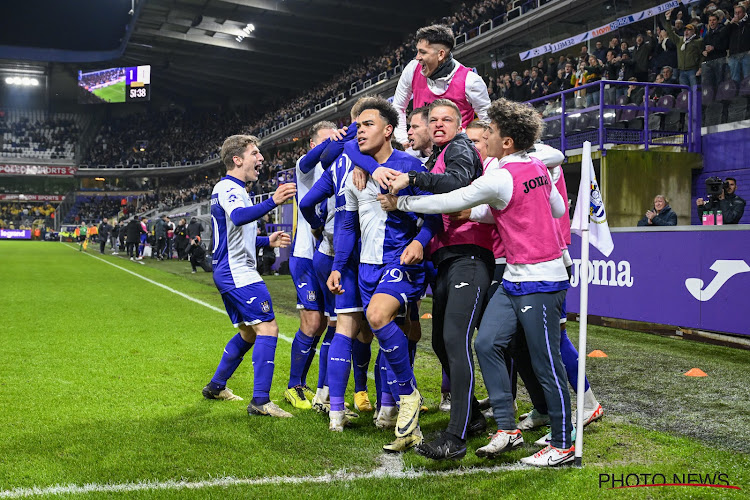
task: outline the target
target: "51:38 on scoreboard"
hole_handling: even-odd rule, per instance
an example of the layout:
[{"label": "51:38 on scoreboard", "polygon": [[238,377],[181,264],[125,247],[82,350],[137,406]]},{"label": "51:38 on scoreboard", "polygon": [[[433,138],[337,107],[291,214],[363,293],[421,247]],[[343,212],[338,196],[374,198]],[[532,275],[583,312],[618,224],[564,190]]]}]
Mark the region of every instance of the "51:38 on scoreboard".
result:
[{"label": "51:38 on scoreboard", "polygon": [[125,68],[126,84],[126,102],[137,101],[146,101],[150,100],[150,75],[151,65],[131,67]]}]

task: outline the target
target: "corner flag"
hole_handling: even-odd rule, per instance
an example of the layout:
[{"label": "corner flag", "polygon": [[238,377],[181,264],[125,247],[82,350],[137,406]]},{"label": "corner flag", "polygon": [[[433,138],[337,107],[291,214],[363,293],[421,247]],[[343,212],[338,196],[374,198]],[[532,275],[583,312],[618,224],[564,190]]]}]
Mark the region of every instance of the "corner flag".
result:
[{"label": "corner flag", "polygon": [[[614,249],[614,244],[610,232],[600,190],[596,178],[591,157],[590,144],[587,149],[584,144],[584,149],[581,168],[582,172],[577,201],[571,226],[571,231],[581,236],[584,228],[589,228],[591,244],[603,254],[608,257]],[[584,185],[585,175],[584,169],[589,169],[590,181]],[[587,205],[586,200],[590,200]]]}]

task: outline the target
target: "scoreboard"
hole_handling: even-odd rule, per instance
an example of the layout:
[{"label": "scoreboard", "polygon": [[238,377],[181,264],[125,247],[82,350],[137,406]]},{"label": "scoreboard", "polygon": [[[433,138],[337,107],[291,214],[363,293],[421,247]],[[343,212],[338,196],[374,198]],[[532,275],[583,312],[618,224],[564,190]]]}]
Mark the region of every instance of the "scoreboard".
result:
[{"label": "scoreboard", "polygon": [[117,103],[150,101],[151,69],[150,64],[140,66],[110,68],[84,72],[78,71],[78,102],[83,104]]},{"label": "scoreboard", "polygon": [[131,67],[125,68],[125,102],[140,101],[150,101],[150,81],[151,65]]}]

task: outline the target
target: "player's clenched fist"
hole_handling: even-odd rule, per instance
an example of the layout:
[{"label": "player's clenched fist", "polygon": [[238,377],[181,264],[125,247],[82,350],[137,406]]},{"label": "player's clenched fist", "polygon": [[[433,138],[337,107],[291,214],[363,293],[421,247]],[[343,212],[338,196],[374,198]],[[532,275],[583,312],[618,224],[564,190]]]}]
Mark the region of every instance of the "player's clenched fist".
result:
[{"label": "player's clenched fist", "polygon": [[285,248],[291,244],[291,239],[290,235],[282,231],[278,231],[269,235],[269,242],[271,247],[276,247]]},{"label": "player's clenched fist", "polygon": [[272,197],[275,203],[279,205],[283,203],[294,196],[297,192],[295,183],[285,183],[281,184]]}]

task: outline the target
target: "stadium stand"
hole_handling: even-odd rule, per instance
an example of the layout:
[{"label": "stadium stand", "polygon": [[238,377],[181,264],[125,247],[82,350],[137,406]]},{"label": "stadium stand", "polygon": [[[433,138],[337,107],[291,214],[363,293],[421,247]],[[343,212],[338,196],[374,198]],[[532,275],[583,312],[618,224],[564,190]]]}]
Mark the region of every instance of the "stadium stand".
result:
[{"label": "stadium stand", "polygon": [[0,152],[0,156],[12,158],[58,159],[73,160],[75,155],[75,146],[86,123],[87,119],[82,115],[70,113],[50,113],[40,110],[5,110],[0,115],[0,134],[2,134],[2,148]]}]

